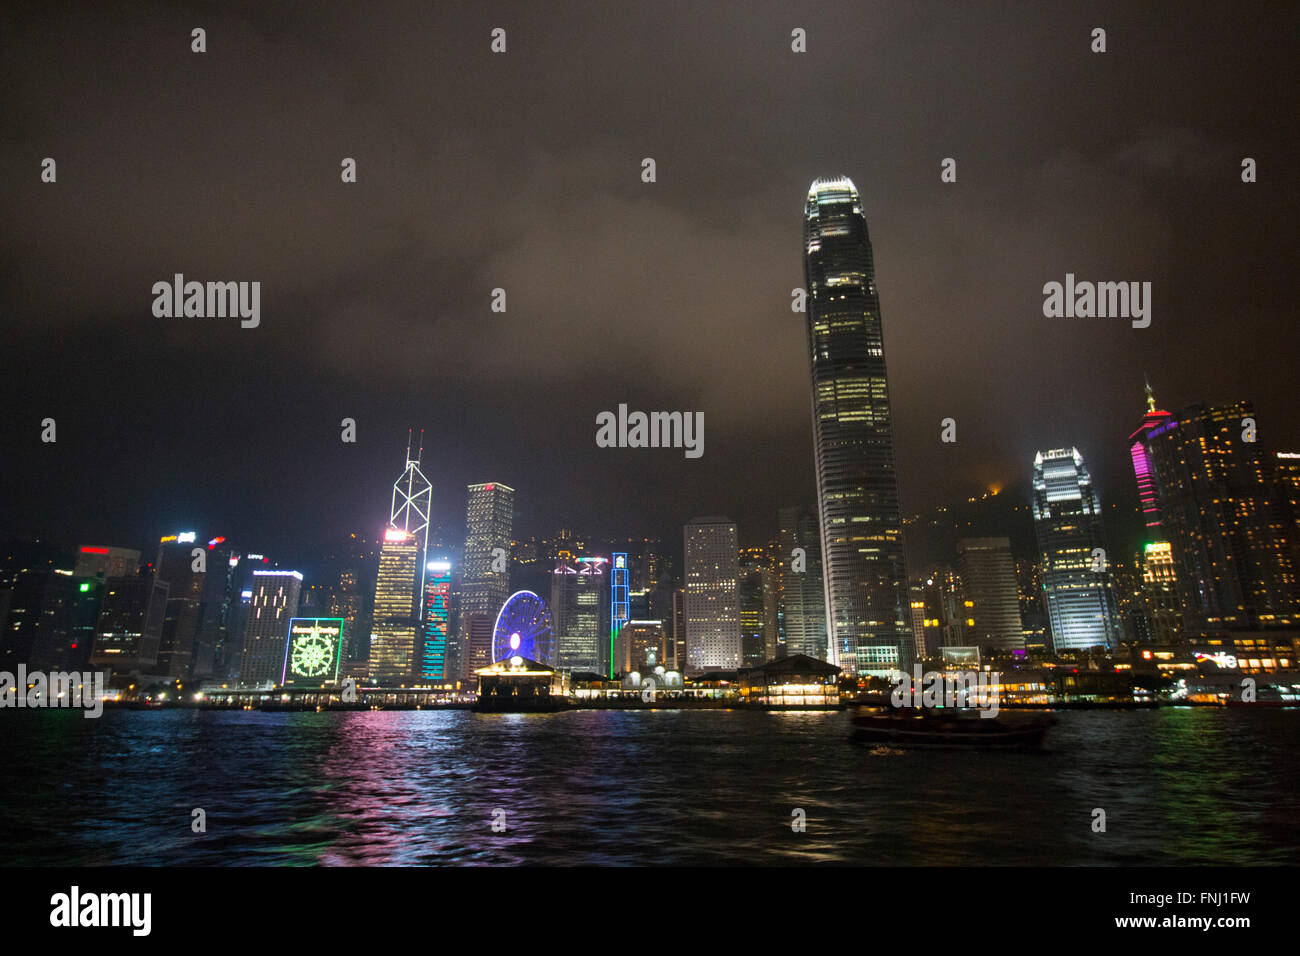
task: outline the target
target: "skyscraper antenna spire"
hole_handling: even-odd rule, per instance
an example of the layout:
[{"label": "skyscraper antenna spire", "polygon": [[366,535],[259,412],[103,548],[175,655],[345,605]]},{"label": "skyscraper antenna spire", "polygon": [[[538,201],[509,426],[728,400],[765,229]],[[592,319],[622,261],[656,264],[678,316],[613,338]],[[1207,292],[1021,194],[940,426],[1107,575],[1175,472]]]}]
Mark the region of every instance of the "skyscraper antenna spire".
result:
[{"label": "skyscraper antenna spire", "polygon": [[420,429],[420,435],[419,450],[417,454],[417,461],[422,461],[423,441],[424,429]]},{"label": "skyscraper antenna spire", "polygon": [[406,459],[409,463],[410,459],[410,449],[412,433],[412,429],[408,427],[408,442],[406,452]]},{"label": "skyscraper antenna spire", "polygon": [[1151,386],[1147,377],[1144,372],[1145,391],[1149,413],[1156,411],[1156,405]]}]

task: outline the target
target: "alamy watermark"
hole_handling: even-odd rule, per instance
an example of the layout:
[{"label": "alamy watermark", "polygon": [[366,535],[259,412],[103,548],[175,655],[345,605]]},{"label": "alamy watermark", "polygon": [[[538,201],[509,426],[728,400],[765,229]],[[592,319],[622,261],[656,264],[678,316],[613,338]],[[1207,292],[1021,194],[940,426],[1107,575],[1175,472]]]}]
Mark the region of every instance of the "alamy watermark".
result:
[{"label": "alamy watermark", "polygon": [[151,929],[151,892],[95,893],[81,891],[79,886],[73,884],[68,893],[56,893],[50,897],[51,912],[49,919],[50,925],[57,928],[104,927],[129,927],[135,937],[149,936]]},{"label": "alamy watermark", "polygon": [[28,672],[25,664],[19,664],[17,674],[0,670],[0,708],[83,708],[86,719],[102,716],[104,695],[104,672],[55,672],[48,674],[41,671]]},{"label": "alamy watermark", "polygon": [[1151,321],[1151,281],[1107,282],[1076,281],[1073,273],[1066,273],[1065,283],[1050,281],[1043,285],[1043,315],[1049,318],[1129,318],[1133,328],[1147,328]]},{"label": "alamy watermark", "polygon": [[916,664],[911,675],[901,671],[895,672],[890,700],[895,708],[915,707],[961,709],[978,709],[982,718],[997,717],[999,710],[1000,672],[976,671],[922,671],[921,665]]},{"label": "alamy watermark", "polygon": [[160,281],[153,284],[152,291],[154,296],[153,315],[160,318],[185,317],[210,318],[239,317],[241,328],[256,328],[260,323],[260,281],[186,282],[182,273],[176,273],[172,282]]},{"label": "alamy watermark", "polygon": [[700,458],[704,450],[704,412],[629,412],[626,403],[618,405],[618,412],[602,411],[596,415],[596,445],[601,448],[685,448],[685,458]]}]

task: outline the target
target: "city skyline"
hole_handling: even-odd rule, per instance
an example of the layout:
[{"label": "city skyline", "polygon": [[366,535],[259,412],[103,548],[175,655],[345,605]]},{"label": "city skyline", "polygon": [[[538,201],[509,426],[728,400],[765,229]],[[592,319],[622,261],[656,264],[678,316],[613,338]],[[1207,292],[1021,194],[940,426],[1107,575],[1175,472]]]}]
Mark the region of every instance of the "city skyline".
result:
[{"label": "city skyline", "polygon": [[413,3],[19,1],[0,8],[0,595],[0,841],[15,875],[7,940],[189,943],[213,926],[222,941],[388,948],[438,939],[424,912],[472,910],[507,876],[543,890],[501,900],[523,915],[571,912],[593,871],[628,884],[658,941],[718,937],[715,909],[653,892],[682,878],[782,890],[881,875],[871,914],[968,937],[1110,939],[1166,928],[1229,943],[1286,923],[1281,877],[1300,860],[1300,402],[1295,402],[1296,109],[1300,0],[1244,10],[1220,0],[997,3],[898,0]]}]

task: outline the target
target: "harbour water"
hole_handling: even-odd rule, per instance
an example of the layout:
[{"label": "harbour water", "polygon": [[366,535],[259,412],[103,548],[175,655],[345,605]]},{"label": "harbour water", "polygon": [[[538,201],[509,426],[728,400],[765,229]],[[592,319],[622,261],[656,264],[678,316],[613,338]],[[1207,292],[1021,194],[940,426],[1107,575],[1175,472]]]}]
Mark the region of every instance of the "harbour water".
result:
[{"label": "harbour water", "polygon": [[[1042,752],[895,751],[850,743],[848,715],[841,712],[681,711],[575,711],[553,714],[479,714],[463,711],[406,711],[274,713],[212,710],[110,711],[91,721],[74,711],[6,711],[0,718],[0,836],[10,865],[339,865],[530,864],[1223,865],[1300,864],[1300,710],[1166,709],[1061,712]],[[1106,832],[1093,832],[1094,808],[1105,810]],[[194,809],[204,810],[207,832],[193,832]]]}]

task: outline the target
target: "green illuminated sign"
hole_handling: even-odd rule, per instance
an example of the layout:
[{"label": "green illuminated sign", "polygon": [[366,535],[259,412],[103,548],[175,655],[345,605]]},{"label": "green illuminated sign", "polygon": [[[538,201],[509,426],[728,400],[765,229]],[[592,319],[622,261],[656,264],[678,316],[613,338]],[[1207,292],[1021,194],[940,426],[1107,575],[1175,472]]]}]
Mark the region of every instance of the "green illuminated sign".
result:
[{"label": "green illuminated sign", "polygon": [[292,618],[290,623],[282,682],[285,686],[319,686],[337,681],[340,664],[344,624],[344,619],[304,618]]}]

